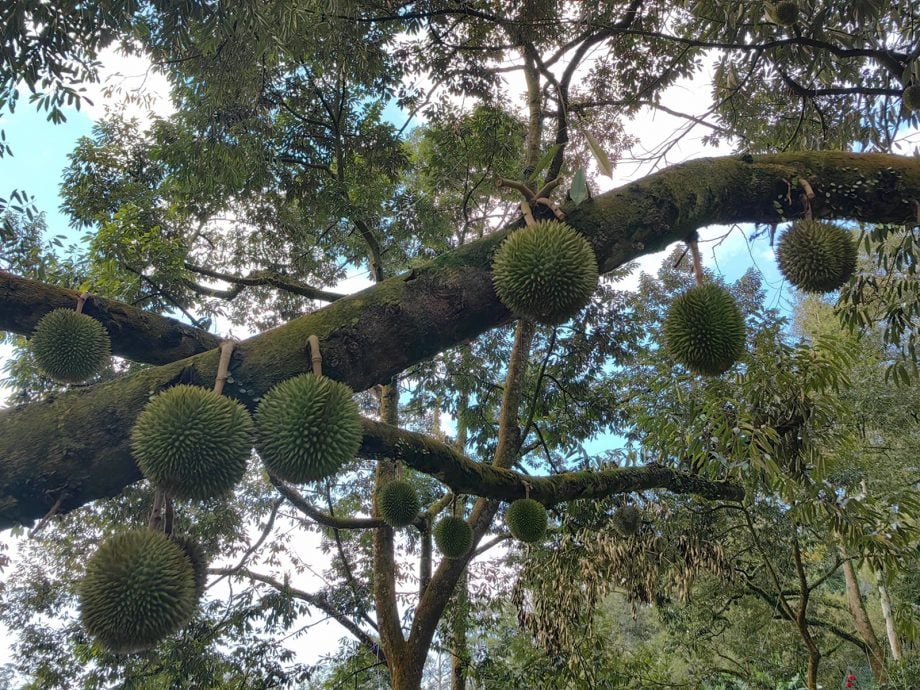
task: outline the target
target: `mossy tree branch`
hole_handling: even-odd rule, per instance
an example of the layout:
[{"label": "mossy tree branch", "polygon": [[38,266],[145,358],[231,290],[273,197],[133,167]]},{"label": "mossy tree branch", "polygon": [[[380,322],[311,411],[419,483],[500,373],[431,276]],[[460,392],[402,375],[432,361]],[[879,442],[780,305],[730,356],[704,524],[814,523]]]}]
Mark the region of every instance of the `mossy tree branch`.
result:
[{"label": "mossy tree branch", "polygon": [[[675,166],[566,210],[567,220],[593,244],[601,270],[607,272],[639,256],[659,250],[706,225],[748,222],[775,223],[804,213],[803,194],[793,181],[806,178],[818,195],[811,208],[816,217],[838,217],[877,222],[916,222],[914,199],[920,199],[920,159],[878,154],[807,152],[754,157],[702,159]],[[490,277],[491,256],[510,228],[445,254],[431,262],[241,343],[233,355],[233,379],[224,392],[254,409],[256,399],[277,382],[310,370],[306,338],[315,333],[323,343],[324,373],[360,391],[389,380],[404,369],[506,322],[512,317],[495,296]],[[69,392],[52,400],[0,412],[0,527],[38,519],[63,495],[62,512],[94,499],[114,495],[139,477],[128,448],[128,431],[151,394],[180,380],[210,386],[216,372],[217,350],[211,350],[182,361],[141,371],[119,380]],[[37,291],[12,310],[0,299],[0,329],[11,330],[9,322],[21,323],[23,310],[47,310],[45,297]],[[155,340],[148,350],[160,349]]]},{"label": "mossy tree branch", "polygon": [[[174,319],[143,311],[123,302],[90,295],[83,308],[84,313],[99,321],[109,333],[113,354],[135,361],[152,364],[165,364],[217,348],[222,340],[219,336],[183,323]],[[39,320],[48,312],[60,308],[73,309],[80,295],[79,291],[45,284],[0,271],[0,330],[27,336],[31,335]]]}]

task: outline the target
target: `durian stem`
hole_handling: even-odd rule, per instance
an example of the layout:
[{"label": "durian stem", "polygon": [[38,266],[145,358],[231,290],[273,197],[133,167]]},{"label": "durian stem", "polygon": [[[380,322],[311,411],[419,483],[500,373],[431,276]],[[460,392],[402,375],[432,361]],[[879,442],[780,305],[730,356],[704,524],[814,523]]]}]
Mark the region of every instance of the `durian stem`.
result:
[{"label": "durian stem", "polygon": [[58,512],[63,502],[64,494],[61,494],[48,512],[39,522],[34,529],[29,532],[28,537],[33,540],[49,522],[52,517]]},{"label": "durian stem", "polygon": [[811,202],[817,196],[809,182],[803,178],[799,178],[799,182],[805,193],[804,208],[805,206],[805,218],[809,220],[813,219],[813,214]]},{"label": "durian stem", "polygon": [[312,370],[314,375],[318,376],[322,376],[322,358],[320,350],[320,344],[318,336],[313,334],[308,337],[308,342],[311,353]]},{"label": "durian stem", "polygon": [[228,378],[229,365],[235,344],[233,341],[225,340],[220,344],[220,357],[218,365],[218,369],[213,389],[214,394],[221,395],[225,384]]},{"label": "durian stem", "polygon": [[515,190],[522,194],[527,201],[534,200],[537,196],[533,190],[528,187],[525,183],[513,180],[509,180],[500,177],[496,179],[495,184],[497,188],[507,187]]},{"label": "durian stem", "polygon": [[691,252],[694,275],[698,286],[704,284],[704,275],[702,265],[702,260],[697,238],[695,237],[687,242]]},{"label": "durian stem", "polygon": [[89,293],[84,291],[79,296],[76,303],[75,310],[78,314],[82,313],[84,307],[89,296]]},{"label": "durian stem", "polygon": [[527,201],[521,201],[520,204],[520,208],[524,217],[526,226],[532,226],[536,224],[536,221],[532,213],[531,207]]}]

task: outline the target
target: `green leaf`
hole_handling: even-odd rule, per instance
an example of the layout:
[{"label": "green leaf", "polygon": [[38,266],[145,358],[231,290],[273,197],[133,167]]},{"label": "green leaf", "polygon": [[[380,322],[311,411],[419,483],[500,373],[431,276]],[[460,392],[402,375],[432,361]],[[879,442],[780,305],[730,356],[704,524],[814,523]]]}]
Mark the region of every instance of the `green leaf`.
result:
[{"label": "green leaf", "polygon": [[581,168],[576,171],[572,183],[569,195],[577,207],[588,198],[588,193],[585,170]]},{"label": "green leaf", "polygon": [[547,149],[538,161],[533,171],[529,177],[528,182],[532,183],[536,181],[538,177],[549,165],[561,147],[561,144],[556,144]]}]

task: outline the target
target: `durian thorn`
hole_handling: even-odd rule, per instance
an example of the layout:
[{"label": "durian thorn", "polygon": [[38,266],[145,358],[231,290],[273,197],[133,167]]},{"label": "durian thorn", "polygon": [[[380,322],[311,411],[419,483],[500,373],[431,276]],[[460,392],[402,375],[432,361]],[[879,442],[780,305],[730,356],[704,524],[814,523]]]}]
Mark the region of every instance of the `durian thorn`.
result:
[{"label": "durian thorn", "polygon": [[75,310],[78,314],[82,313],[84,307],[86,302],[89,297],[89,292],[83,291],[79,296],[76,303]]},{"label": "durian thorn", "polygon": [[29,539],[34,539],[40,532],[50,521],[53,516],[58,512],[63,502],[65,495],[63,492],[57,499],[49,511],[29,533],[28,536]]},{"label": "durian thorn", "polygon": [[322,358],[320,350],[320,344],[318,336],[314,335],[308,336],[308,342],[311,353],[311,359],[313,374],[317,376],[322,376]]},{"label": "durian thorn", "polygon": [[233,340],[223,340],[220,345],[220,356],[217,373],[213,389],[214,394],[221,395],[226,381],[227,381],[230,361],[235,344]]},{"label": "durian thorn", "polygon": [[500,188],[505,187],[513,189],[517,191],[523,195],[526,201],[533,201],[538,195],[529,187],[525,183],[513,180],[510,180],[498,177],[495,182],[496,187]]},{"label": "durian thorn", "polygon": [[525,223],[528,227],[536,224],[536,221],[532,213],[530,205],[527,201],[522,201],[519,206],[524,216]]},{"label": "durian thorn", "polygon": [[694,273],[697,285],[702,285],[704,282],[704,277],[701,254],[699,248],[698,241],[695,237],[687,242],[691,253]]}]

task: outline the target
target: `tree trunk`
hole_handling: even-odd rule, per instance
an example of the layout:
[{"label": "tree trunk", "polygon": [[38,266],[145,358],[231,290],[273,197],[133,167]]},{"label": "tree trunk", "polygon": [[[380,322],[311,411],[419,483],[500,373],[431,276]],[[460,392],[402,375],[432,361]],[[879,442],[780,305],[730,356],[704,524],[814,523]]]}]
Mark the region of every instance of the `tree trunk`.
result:
[{"label": "tree trunk", "polygon": [[886,675],[883,652],[865,608],[865,604],[859,589],[859,584],[852,563],[841,545],[840,551],[843,558],[843,569],[846,587],[848,606],[854,621],[857,632],[868,648],[869,662],[876,680],[880,684],[886,682]]},{"label": "tree trunk", "polygon": [[899,639],[896,630],[890,598],[886,587],[884,583],[884,572],[879,568],[875,573],[879,594],[882,613],[885,621],[887,637],[892,654],[892,658],[896,661],[901,661],[902,657],[902,653]]},{"label": "tree trunk", "polygon": [[466,690],[466,670],[469,658],[467,646],[467,629],[469,600],[468,585],[468,571],[465,571],[458,583],[455,592],[455,605],[451,623],[451,690]]},{"label": "tree trunk", "polygon": [[818,672],[821,656],[819,652],[815,651],[809,653],[806,680],[806,684],[807,690],[818,690]]}]

